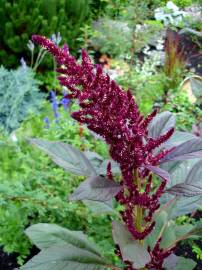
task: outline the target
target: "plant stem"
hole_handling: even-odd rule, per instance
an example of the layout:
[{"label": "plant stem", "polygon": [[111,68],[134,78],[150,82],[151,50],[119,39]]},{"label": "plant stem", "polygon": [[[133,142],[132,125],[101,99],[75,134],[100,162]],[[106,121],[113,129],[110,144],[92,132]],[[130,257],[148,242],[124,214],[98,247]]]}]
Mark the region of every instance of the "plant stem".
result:
[{"label": "plant stem", "polygon": [[[138,232],[141,232],[142,230],[142,225],[143,213],[143,209],[139,206],[135,206],[134,212],[135,226]],[[136,169],[134,172],[134,181],[135,185],[139,188],[138,189],[140,193],[141,185],[141,181],[138,175],[138,171]],[[140,243],[143,243],[141,240]]]},{"label": "plant stem", "polygon": [[107,266],[113,270],[123,270],[121,268],[111,265],[109,265]]},{"label": "plant stem", "polygon": [[47,203],[44,201],[32,199],[30,197],[20,196],[10,196],[6,197],[2,197],[6,200],[17,201],[31,201],[35,203],[40,204],[44,206],[47,206]]},{"label": "plant stem", "polygon": [[34,54],[33,50],[32,52],[31,50],[31,68],[33,68]]}]

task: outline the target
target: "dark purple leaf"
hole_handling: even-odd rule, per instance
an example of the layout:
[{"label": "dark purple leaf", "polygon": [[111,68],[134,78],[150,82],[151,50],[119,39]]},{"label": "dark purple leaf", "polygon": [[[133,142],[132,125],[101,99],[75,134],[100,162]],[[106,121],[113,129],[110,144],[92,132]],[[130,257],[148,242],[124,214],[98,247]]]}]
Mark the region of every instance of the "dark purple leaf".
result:
[{"label": "dark purple leaf", "polygon": [[175,160],[175,161],[179,160],[183,160],[197,158],[202,158],[202,138],[194,138],[175,147],[175,149],[166,155],[160,162],[161,163],[167,162]]},{"label": "dark purple leaf", "polygon": [[[190,213],[194,212],[201,207],[202,203],[202,196],[197,196],[193,197],[178,197],[178,198],[173,209],[173,210],[170,215],[171,218],[174,219],[180,216]],[[164,204],[168,203],[173,197],[174,199],[173,195],[166,193],[165,192],[161,198],[161,203]]]},{"label": "dark purple leaf", "polygon": [[177,265],[178,260],[178,256],[177,256],[173,254],[172,254],[167,258],[165,260],[163,266],[167,269],[175,269]]},{"label": "dark purple leaf", "polygon": [[187,176],[185,181],[186,183],[190,183],[190,184],[192,183],[199,182],[201,181],[202,183],[202,160],[201,160],[197,162],[192,168]]},{"label": "dark purple leaf", "polygon": [[30,260],[24,265],[20,267],[20,270],[76,270],[107,270],[108,264],[106,259],[91,252],[87,250],[76,247],[70,244],[64,244],[62,245],[54,245],[46,249],[44,249]]},{"label": "dark purple leaf", "polygon": [[176,131],[175,131],[171,138],[165,143],[164,142],[164,147],[167,149],[169,149],[175,146],[177,146],[183,143],[192,139],[197,138],[194,134],[186,132]]},{"label": "dark purple leaf", "polygon": [[88,240],[88,238],[83,232],[79,231],[72,231],[66,228],[64,228],[55,224],[43,223],[40,223],[32,225],[25,230],[25,234],[28,236],[32,243],[40,249],[45,249],[50,247],[54,245],[61,245],[70,244],[76,247],[87,250],[95,254],[100,255],[100,254],[99,250],[95,244]]},{"label": "dark purple leaf", "polygon": [[111,168],[113,176],[114,175],[120,175],[121,173],[118,163],[117,163],[113,160],[104,160],[100,165],[98,172],[99,172],[99,175],[106,175],[107,170],[107,166],[110,161],[111,164]]},{"label": "dark purple leaf", "polygon": [[138,241],[134,240],[131,234],[130,233],[123,224],[118,222],[119,221],[114,221],[113,224],[113,228],[112,232],[114,241],[119,247],[121,251],[124,260],[132,262],[134,268],[137,269],[142,268],[146,265],[145,264],[149,263],[151,259],[150,255],[147,250],[147,248],[143,245],[139,244]]},{"label": "dark purple leaf", "polygon": [[93,176],[88,178],[83,182],[80,185],[70,196],[69,199],[72,200],[84,200],[103,201],[108,201],[114,197],[121,189],[121,186],[117,183],[111,180],[101,176]]},{"label": "dark purple leaf", "polygon": [[188,174],[186,178],[185,182],[180,183],[173,186],[169,189],[166,191],[169,193],[175,195],[188,197],[197,196],[202,194],[202,160],[200,160],[200,161],[196,163]]},{"label": "dark purple leaf", "polygon": [[167,258],[166,258],[163,264],[163,267],[167,270],[175,269],[176,270],[189,270],[194,269],[194,268],[196,264],[193,260],[184,258],[185,257],[181,257],[174,255],[176,254],[172,254]]},{"label": "dark purple leaf", "polygon": [[55,142],[47,141],[39,139],[29,139],[30,143],[35,145],[49,155],[52,160],[58,165],[70,172],[77,175],[88,176],[95,175],[96,171],[90,162],[82,152],[70,145],[65,143],[59,142]]},{"label": "dark purple leaf", "polygon": [[190,197],[197,196],[202,194],[202,181],[201,181],[190,184],[188,183],[184,183],[178,184],[174,186],[167,190],[165,191],[171,194],[179,196]]},{"label": "dark purple leaf", "polygon": [[194,268],[196,264],[193,260],[182,257],[177,256],[173,254],[172,254],[167,258],[166,258],[163,264],[163,267],[167,270],[175,269],[176,270],[189,270],[194,269]]},{"label": "dark purple leaf", "polygon": [[154,173],[161,178],[168,181],[170,180],[170,176],[168,172],[156,166],[149,165],[145,165],[145,169],[146,168]]},{"label": "dark purple leaf", "polygon": [[86,200],[81,201],[88,207],[91,212],[93,212],[93,214],[99,215],[105,213],[111,213],[116,212],[114,208],[113,207],[113,200],[101,202],[99,201]]},{"label": "dark purple leaf", "polygon": [[175,123],[176,121],[174,115],[170,112],[166,111],[161,113],[160,113],[156,115],[150,124],[148,129],[149,135],[150,137],[155,139],[164,134],[170,129],[175,127]]},{"label": "dark purple leaf", "polygon": [[199,224],[195,224],[194,228],[190,231],[189,230],[188,235],[193,236],[201,237],[202,233],[202,224],[198,223]]}]

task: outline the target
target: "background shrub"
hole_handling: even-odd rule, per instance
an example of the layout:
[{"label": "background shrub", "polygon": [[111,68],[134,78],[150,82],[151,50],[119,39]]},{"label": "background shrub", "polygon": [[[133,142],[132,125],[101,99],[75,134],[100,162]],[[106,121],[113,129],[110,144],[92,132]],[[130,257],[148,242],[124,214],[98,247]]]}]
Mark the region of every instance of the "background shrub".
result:
[{"label": "background shrub", "polygon": [[[10,138],[0,133],[0,239],[0,245],[4,247],[4,250],[10,253],[16,252],[19,254],[18,261],[20,264],[26,258],[32,245],[27,238],[24,233],[25,228],[32,224],[40,222],[48,222],[57,224],[73,230],[82,230],[89,234],[89,236],[98,242],[106,255],[113,259],[113,242],[111,236],[111,213],[98,215],[90,211],[83,203],[77,202],[67,202],[67,196],[83,179],[83,177],[74,176],[55,165],[47,156],[41,153],[38,149],[34,149],[24,138],[29,137],[39,137],[50,140],[61,140],[84,150],[95,150],[100,154],[106,158],[107,149],[105,144],[100,141],[94,139],[90,133],[84,127],[81,131],[80,125],[70,118],[69,111],[65,111],[61,106],[58,111],[59,117],[56,122],[49,102],[46,102],[40,115],[31,114],[24,122],[19,130],[14,132],[18,140],[13,142]],[[45,127],[44,119],[45,115],[49,120],[49,128]]]},{"label": "background shrub", "polygon": [[90,0],[84,0],[28,0],[30,1],[22,0],[17,1],[9,0],[0,0],[0,30],[1,34],[0,39],[0,62],[7,67],[13,67],[17,65],[19,59],[27,54],[27,45],[26,45],[32,34],[36,33],[48,36],[56,32],[60,32],[65,41],[76,51],[78,47],[76,39],[81,34],[80,27],[85,22],[86,24],[90,11]]},{"label": "background shrub", "polygon": [[8,132],[10,132],[19,127],[20,122],[26,118],[30,112],[37,112],[42,102],[43,94],[39,93],[39,88],[40,82],[35,79],[35,75],[33,71],[29,68],[25,66],[20,67],[16,70],[7,70],[2,66],[0,69],[0,82],[1,80],[0,89],[0,126]]}]

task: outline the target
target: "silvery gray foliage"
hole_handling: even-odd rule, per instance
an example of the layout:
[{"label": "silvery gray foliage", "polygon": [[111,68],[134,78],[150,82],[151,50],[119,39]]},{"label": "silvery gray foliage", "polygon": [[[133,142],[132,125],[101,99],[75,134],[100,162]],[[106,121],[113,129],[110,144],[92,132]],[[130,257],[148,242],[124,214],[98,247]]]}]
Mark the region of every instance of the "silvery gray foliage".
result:
[{"label": "silvery gray foliage", "polygon": [[20,123],[27,117],[30,112],[36,112],[39,110],[43,100],[43,95],[39,92],[39,88],[40,82],[35,79],[35,74],[30,68],[24,65],[15,70],[8,70],[1,66],[0,69],[0,126],[4,128],[8,132],[12,131],[19,127]]},{"label": "silvery gray foliage", "polygon": [[156,20],[161,21],[163,22],[165,26],[168,26],[170,24],[176,26],[180,23],[187,14],[186,12],[179,9],[172,1],[168,1],[165,7],[157,8],[154,15]]}]

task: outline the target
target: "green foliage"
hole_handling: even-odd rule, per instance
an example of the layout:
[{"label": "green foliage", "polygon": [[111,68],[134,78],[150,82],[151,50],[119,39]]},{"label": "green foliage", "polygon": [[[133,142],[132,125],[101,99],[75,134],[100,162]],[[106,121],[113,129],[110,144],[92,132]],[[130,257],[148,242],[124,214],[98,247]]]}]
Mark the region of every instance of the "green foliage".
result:
[{"label": "green foliage", "polygon": [[[0,241],[7,252],[19,252],[22,258],[27,255],[31,244],[24,238],[23,233],[25,227],[38,221],[41,222],[49,220],[50,222],[57,223],[65,222],[65,224],[63,225],[75,227],[83,225],[79,220],[79,216],[84,213],[84,209],[79,207],[74,204],[67,208],[66,197],[67,192],[71,189],[71,185],[79,180],[73,179],[73,183],[68,180],[68,176],[65,175],[63,171],[57,168],[53,168],[47,159],[43,156],[39,156],[38,152],[31,151],[30,147],[25,146],[26,142],[22,142],[15,146],[11,143],[1,143],[1,153],[5,152],[8,155],[1,155],[1,161],[2,165],[1,172],[0,188],[1,208],[1,224],[0,228],[1,234]],[[49,171],[50,165],[52,167],[51,174]],[[66,216],[69,220],[64,221]],[[40,170],[43,173],[39,175]],[[34,167],[31,163],[35,163]]]},{"label": "green foliage", "polygon": [[[28,254],[31,244],[25,236],[24,231],[26,227],[32,224],[43,222],[56,223],[72,230],[81,230],[87,233],[91,239],[95,239],[109,259],[114,259],[113,250],[113,243],[111,237],[111,215],[97,215],[89,211],[83,203],[73,202],[67,202],[67,197],[79,183],[84,178],[71,175],[52,163],[49,158],[38,150],[29,145],[23,138],[37,136],[51,140],[61,140],[71,144],[82,149],[94,149],[102,155],[106,156],[106,148],[104,144],[93,138],[84,127],[81,135],[79,132],[81,127],[70,118],[69,113],[62,108],[58,109],[60,114],[59,123],[55,122],[52,111],[48,102],[39,116],[33,114],[23,123],[20,129],[15,132],[18,142],[13,142],[2,135],[0,138],[0,211],[0,245],[4,246],[5,251],[10,252],[18,252],[20,256],[18,260],[20,264]],[[50,128],[45,128],[43,120],[46,115],[50,120]]]},{"label": "green foliage", "polygon": [[202,260],[202,251],[200,247],[198,245],[194,244],[192,246],[192,251],[195,253],[198,260]]},{"label": "green foliage", "polygon": [[191,0],[173,0],[172,2],[176,4],[178,7],[182,8],[186,7],[191,6],[193,1]]},{"label": "green foliage", "polygon": [[99,51],[99,50],[103,53],[107,53],[113,56],[115,56],[123,54],[129,51],[129,50],[131,46],[131,30],[128,26],[127,23],[108,19],[104,18],[94,23],[94,31],[91,39],[90,42],[93,46],[95,50]]},{"label": "green foliage", "polygon": [[31,69],[27,67],[21,67],[16,70],[8,70],[3,67],[0,67],[0,82],[1,80],[0,89],[0,126],[4,128],[6,131],[10,132],[18,127],[19,127],[20,122],[26,118],[30,112],[37,112],[41,105],[43,95],[39,92],[39,88],[40,82],[34,78],[35,75]]},{"label": "green foliage", "polygon": [[[131,89],[138,103],[140,108],[141,112],[145,114],[149,113],[152,109],[154,105],[155,105],[159,106],[161,101],[161,97],[164,93],[165,83],[166,78],[164,73],[157,73],[155,69],[155,63],[153,60],[153,64],[150,60],[148,64],[149,69],[145,68],[144,70],[144,64],[142,65],[140,70],[135,70],[135,68],[124,74],[124,76],[118,78],[117,80],[121,86],[125,89]],[[158,80],[158,84],[156,83]]]},{"label": "green foliage", "polygon": [[[182,8],[186,7],[191,6],[194,1],[192,0],[172,0],[172,2],[180,8]],[[171,1],[169,0],[154,0],[150,1],[152,5],[153,5],[157,8],[161,6],[165,6],[167,2]]]},{"label": "green foliage", "polygon": [[11,67],[16,66],[18,59],[27,53],[27,45],[26,45],[32,34],[36,33],[48,36],[56,32],[60,32],[65,41],[68,43],[71,48],[77,49],[76,38],[81,34],[79,29],[86,19],[88,18],[90,10],[90,0],[53,0],[49,1],[43,0],[32,0],[28,1],[24,0],[17,1],[5,0],[0,0],[0,30],[1,34],[0,39],[1,48],[0,55],[0,62],[7,67]]},{"label": "green foliage", "polygon": [[197,118],[199,120],[202,116],[202,111],[198,105],[196,104],[191,104],[189,100],[186,92],[180,91],[176,91],[178,92],[169,95],[168,101],[163,108],[172,112],[176,115],[177,123],[177,127],[181,130],[191,130],[192,126],[196,121]]},{"label": "green foliage", "polygon": [[[100,19],[94,23],[93,27],[94,31],[88,31],[90,38],[89,42],[95,49],[108,54],[114,57],[122,57],[133,58],[135,53],[139,52],[141,48],[142,48],[150,41],[153,36],[161,30],[161,24],[149,23],[144,24],[144,19],[149,17],[148,1],[145,2],[141,1],[134,1],[132,0],[127,2],[121,3],[119,7],[117,1],[111,1],[108,4],[109,10],[114,10],[118,12],[113,15],[106,16]],[[144,31],[144,35],[142,35],[142,31]]]},{"label": "green foliage", "polygon": [[[82,127],[72,119],[70,115],[71,111],[75,111],[77,107],[74,103],[68,110],[64,110],[62,106],[59,109],[59,121],[55,120],[53,112],[49,103],[46,103],[43,108],[43,111],[37,117],[33,114],[28,117],[22,124],[16,133],[20,137],[24,138],[25,137],[30,138],[34,137],[43,138],[49,140],[59,140],[70,144],[74,146],[83,150],[93,150],[105,158],[109,157],[107,153],[107,148],[104,142],[93,137],[85,127]],[[44,120],[45,116],[49,118],[50,126],[49,128],[44,128],[45,126]]]}]

